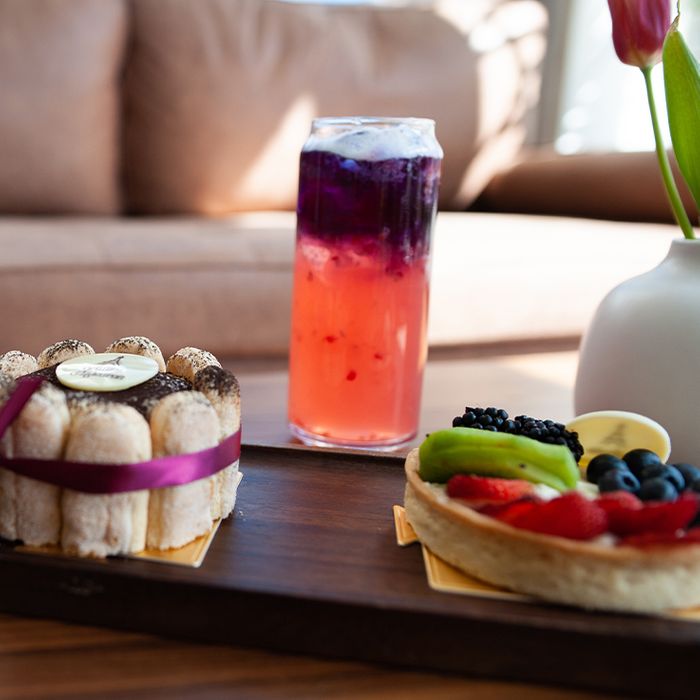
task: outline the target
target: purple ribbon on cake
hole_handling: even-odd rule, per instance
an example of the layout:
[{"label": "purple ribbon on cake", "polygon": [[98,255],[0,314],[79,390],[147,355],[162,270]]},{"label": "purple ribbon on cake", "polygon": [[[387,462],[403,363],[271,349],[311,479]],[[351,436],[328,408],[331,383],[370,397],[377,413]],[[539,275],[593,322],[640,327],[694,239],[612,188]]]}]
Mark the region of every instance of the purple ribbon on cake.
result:
[{"label": "purple ribbon on cake", "polygon": [[[20,458],[8,459],[0,456],[0,466],[20,475],[80,492],[110,494],[183,485],[213,475],[234,463],[240,456],[241,428],[216,446],[193,453],[166,456],[137,463],[96,463]],[[30,376],[17,380],[17,386],[0,411],[0,438],[20,413],[33,394],[44,381],[41,377]]]}]

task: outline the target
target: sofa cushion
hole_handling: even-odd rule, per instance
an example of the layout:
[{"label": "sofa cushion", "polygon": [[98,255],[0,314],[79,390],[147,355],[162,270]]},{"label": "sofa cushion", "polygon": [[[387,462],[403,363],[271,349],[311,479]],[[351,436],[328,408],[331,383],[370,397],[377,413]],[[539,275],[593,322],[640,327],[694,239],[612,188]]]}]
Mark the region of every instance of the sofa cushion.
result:
[{"label": "sofa cushion", "polygon": [[37,2],[22,0],[4,0],[0,5],[0,141],[2,148],[0,163],[0,213],[78,213],[111,214],[119,209],[119,79],[127,28],[127,13],[123,0],[44,0]]},{"label": "sofa cushion", "polygon": [[[533,149],[516,165],[492,178],[477,202],[478,207],[495,212],[542,213],[561,216],[571,216],[653,222],[674,222],[674,216],[662,180],[655,151],[638,152],[587,153],[568,155],[558,154],[547,148]],[[698,208],[679,170],[672,152],[670,160],[679,192],[691,220],[698,221]]]},{"label": "sofa cushion", "polygon": [[[221,356],[284,355],[288,349],[295,221],[292,212],[257,212],[215,220],[188,218],[120,219],[0,219],[0,309],[0,352],[15,348],[36,354],[59,338],[78,337],[101,349],[120,336],[139,334],[152,337],[167,353],[186,345],[204,347]],[[675,226],[528,216],[444,212],[438,216],[434,242],[428,335],[431,346],[563,338],[581,335],[601,299],[614,285],[659,263],[677,231]]]},{"label": "sofa cushion", "polygon": [[294,214],[276,212],[265,214],[240,214],[230,220],[93,218],[34,219],[0,218],[0,248],[8,252],[0,258],[0,312],[3,318],[0,352],[13,348],[35,353],[56,340],[70,337],[84,340],[102,350],[114,339],[128,335],[152,336],[166,354],[186,345],[200,346],[220,355],[260,355],[285,352],[289,333],[289,300],[294,240]]},{"label": "sofa cushion", "polygon": [[525,136],[525,114],[537,98],[538,67],[544,51],[545,11],[536,0],[442,0],[431,7],[372,7],[276,2],[272,0],[139,0],[133,3],[133,46],[126,69],[125,183],[129,210],[142,213],[195,213],[214,214],[253,209],[294,209],[296,197],[299,153],[314,116],[364,115],[433,117],[445,154],[441,205],[462,208],[481,190],[494,172],[512,162]]}]

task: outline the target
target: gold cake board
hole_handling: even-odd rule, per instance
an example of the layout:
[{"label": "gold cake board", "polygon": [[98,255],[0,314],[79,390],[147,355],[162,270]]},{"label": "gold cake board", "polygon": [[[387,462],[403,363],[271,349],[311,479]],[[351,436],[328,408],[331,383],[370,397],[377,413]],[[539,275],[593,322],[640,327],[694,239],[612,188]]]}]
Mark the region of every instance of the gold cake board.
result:
[{"label": "gold cake board", "polygon": [[[119,555],[119,558],[137,559],[195,568],[200,567],[218,530],[221,520],[217,519],[210,531],[181,547],[165,550],[147,549],[127,555]],[[36,554],[74,558],[80,558],[76,555],[67,554],[59,546],[39,546],[18,545],[14,551]]]},{"label": "gold cake board", "polygon": [[[428,584],[431,589],[441,592],[530,603],[542,602],[533,597],[516,593],[480,580],[447,563],[437,556],[421,543],[423,558]],[[394,505],[393,510],[397,544],[403,547],[419,542],[418,537],[406,517],[405,510],[402,506]],[[666,611],[659,615],[666,617],[700,622],[700,606],[691,608]]]}]

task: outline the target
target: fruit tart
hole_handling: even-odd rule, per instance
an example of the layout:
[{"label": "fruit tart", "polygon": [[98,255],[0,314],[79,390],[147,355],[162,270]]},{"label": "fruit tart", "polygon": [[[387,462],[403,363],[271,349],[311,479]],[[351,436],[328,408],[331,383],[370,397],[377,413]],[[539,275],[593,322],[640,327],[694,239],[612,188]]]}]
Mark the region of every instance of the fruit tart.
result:
[{"label": "fruit tart", "polygon": [[[85,341],[65,340],[48,347],[36,357],[16,350],[0,355],[0,418],[21,389],[32,383],[32,392],[0,438],[0,537],[36,546],[54,545],[71,554],[99,557],[138,552],[146,548],[162,550],[181,546],[208,532],[216,520],[232,514],[240,477],[237,457],[240,441],[240,390],[235,376],[224,369],[211,353],[196,348],[184,347],[165,361],[158,345],[143,336],[117,339],[99,355]],[[46,480],[28,476],[26,464],[46,475]],[[105,486],[102,467],[117,476]],[[205,461],[225,460],[227,464],[199,468]],[[124,479],[141,486],[132,489]],[[167,469],[178,471],[177,480]]]},{"label": "fruit tart", "polygon": [[465,413],[479,413],[501,421],[463,422],[457,419],[452,428],[435,432],[407,456],[406,463],[405,515],[422,543],[451,565],[492,584],[552,602],[594,609],[649,613],[700,604],[700,542],[699,511],[700,471],[691,465],[666,465],[660,457],[647,449],[632,449],[621,455],[600,453],[583,468],[577,463],[584,451],[573,432],[550,420],[547,425],[523,415],[510,422],[502,409],[468,409]]}]

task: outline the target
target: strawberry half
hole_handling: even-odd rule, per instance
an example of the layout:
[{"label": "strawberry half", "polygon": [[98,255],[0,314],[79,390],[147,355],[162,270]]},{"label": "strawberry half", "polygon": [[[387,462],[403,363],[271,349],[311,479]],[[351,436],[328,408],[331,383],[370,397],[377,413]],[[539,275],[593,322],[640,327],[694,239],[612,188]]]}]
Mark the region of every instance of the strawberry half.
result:
[{"label": "strawberry half", "polygon": [[533,484],[519,479],[509,479],[468,475],[454,475],[447,483],[447,495],[452,498],[485,503],[501,503],[515,501],[533,493]]},{"label": "strawberry half", "polygon": [[492,517],[506,523],[510,523],[521,514],[530,510],[540,502],[537,498],[530,496],[526,496],[518,500],[505,503],[490,503],[478,508],[479,513]]},{"label": "strawberry half", "polygon": [[627,491],[620,490],[601,494],[598,500],[598,504],[609,514],[619,510],[637,510],[644,507],[644,503],[637,497],[633,494]]},{"label": "strawberry half", "polygon": [[695,528],[686,532],[678,531],[671,533],[661,533],[651,532],[623,537],[618,541],[618,545],[623,546],[631,546],[640,548],[658,546],[666,547],[679,545],[700,544],[700,528]]},{"label": "strawberry half", "polygon": [[649,502],[641,504],[633,504],[628,498],[626,502],[619,499],[613,504],[611,498],[605,499],[601,498],[601,507],[605,508],[609,519],[609,528],[612,533],[622,537],[649,533],[666,534],[671,534],[686,527],[696,515],[700,507],[700,502],[697,495],[692,493],[684,493],[676,501],[666,502]]},{"label": "strawberry half", "polygon": [[596,501],[589,500],[578,492],[572,491],[549,501],[536,504],[530,508],[514,515],[509,521],[513,526],[535,532],[578,540],[588,540],[607,532],[608,518],[606,512],[600,507]]}]

